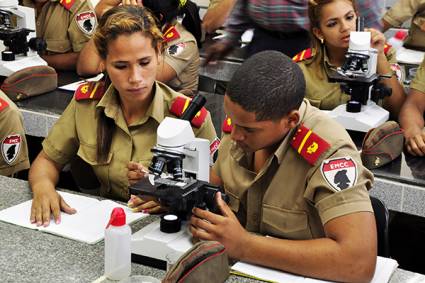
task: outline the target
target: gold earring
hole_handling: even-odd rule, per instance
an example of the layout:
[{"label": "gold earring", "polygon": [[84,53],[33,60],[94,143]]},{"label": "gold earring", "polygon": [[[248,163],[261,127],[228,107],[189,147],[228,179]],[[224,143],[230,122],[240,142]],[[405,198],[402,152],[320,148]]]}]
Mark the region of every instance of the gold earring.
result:
[{"label": "gold earring", "polygon": [[323,45],[324,41],[324,38],[320,37],[322,38],[319,39],[322,45]]}]

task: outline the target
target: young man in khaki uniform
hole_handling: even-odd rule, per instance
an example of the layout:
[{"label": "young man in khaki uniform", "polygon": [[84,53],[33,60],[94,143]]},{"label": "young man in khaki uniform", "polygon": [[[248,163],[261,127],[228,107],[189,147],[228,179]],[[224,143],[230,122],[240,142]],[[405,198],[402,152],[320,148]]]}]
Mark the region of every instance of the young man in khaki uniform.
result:
[{"label": "young man in khaki uniform", "polygon": [[386,13],[382,18],[383,28],[384,32],[392,27],[400,27],[406,20],[412,19],[408,37],[405,41],[404,46],[408,48],[421,50],[425,51],[425,0],[398,0]]},{"label": "young man in khaki uniform", "polygon": [[10,176],[19,171],[29,168],[30,164],[29,163],[28,152],[22,116],[17,107],[1,90],[0,92],[0,149],[1,153],[0,158],[0,175]]},{"label": "young man in khaki uniform", "polygon": [[36,31],[37,37],[43,38],[47,44],[47,48],[46,53],[41,56],[46,60],[49,65],[58,70],[75,70],[79,53],[94,31],[97,24],[97,19],[90,1],[82,0],[23,0],[23,5],[29,7],[36,9]]},{"label": "young man in khaki uniform", "polygon": [[425,109],[425,59],[423,61],[418,69],[415,77],[410,84],[410,92],[401,110],[399,118],[401,126],[404,130],[405,141],[406,147],[409,153],[416,156],[425,156],[425,125],[424,121]]},{"label": "young man in khaki uniform", "polygon": [[299,274],[334,281],[370,281],[374,273],[376,260],[376,226],[368,192],[372,185],[373,175],[362,166],[360,156],[346,131],[341,126],[304,100],[305,83],[301,69],[287,57],[277,51],[265,51],[252,56],[237,70],[229,84],[224,101],[225,112],[231,120],[227,120],[223,129],[225,133],[219,148],[218,158],[214,166],[211,182],[222,185],[230,199],[229,207],[218,195],[217,200],[221,216],[195,207],[191,221],[191,231],[194,237],[221,242],[225,246],[230,257],[240,260]]}]

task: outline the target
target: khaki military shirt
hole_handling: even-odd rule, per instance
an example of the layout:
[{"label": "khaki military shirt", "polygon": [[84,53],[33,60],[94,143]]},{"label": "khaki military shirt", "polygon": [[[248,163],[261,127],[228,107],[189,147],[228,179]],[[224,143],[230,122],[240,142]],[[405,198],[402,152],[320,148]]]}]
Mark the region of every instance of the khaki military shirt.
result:
[{"label": "khaki military shirt", "polygon": [[[368,191],[372,185],[373,175],[362,164],[358,151],[345,130],[336,122],[304,100],[303,104],[300,108],[301,118],[300,126],[289,133],[272,156],[268,160],[260,171],[256,173],[252,171],[253,154],[247,154],[233,142],[227,134],[222,138],[217,160],[213,168],[215,172],[222,180],[226,192],[230,198],[230,206],[248,230],[287,239],[311,239],[325,236],[323,225],[337,217],[363,211],[372,212]],[[298,151],[308,149],[313,145],[308,138],[300,147],[304,149],[294,149],[290,144],[302,124],[331,145],[311,166]]]},{"label": "khaki military shirt", "polygon": [[[306,83],[306,93],[305,97],[309,100],[312,105],[323,110],[331,110],[338,106],[347,102],[350,98],[350,96],[342,92],[340,83],[330,83],[326,74],[332,70],[336,70],[336,66],[333,66],[329,61],[325,48],[323,48],[321,52],[315,53],[308,59],[298,62],[298,64],[301,68],[305,77]],[[395,52],[394,48],[390,48],[386,54],[387,59],[390,64],[397,64]]]},{"label": "khaki military shirt", "polygon": [[387,22],[394,27],[398,27],[402,25],[406,20],[412,19],[411,25],[409,31],[409,35],[405,42],[405,46],[409,48],[416,48],[425,51],[425,31],[421,30],[425,28],[425,0],[398,0],[386,13],[383,18]]},{"label": "khaki military shirt", "polygon": [[[86,100],[80,101],[72,100],[43,143],[43,150],[52,160],[60,164],[67,164],[76,155],[86,162],[91,165],[101,185],[101,194],[106,197],[124,200],[128,200],[127,164],[131,161],[139,162],[148,168],[152,157],[151,149],[156,143],[156,131],[158,126],[165,117],[172,115],[169,110],[174,99],[181,95],[163,84],[157,82],[155,88],[156,89],[153,100],[147,111],[146,116],[131,125],[127,125],[118,100],[118,94],[113,86],[109,88],[100,100]],[[116,127],[112,140],[110,152],[106,161],[102,162],[97,161],[96,149],[97,127],[97,111],[103,111],[106,116],[114,120]],[[209,112],[200,128],[194,128],[194,132],[197,137],[208,139],[212,142],[216,140],[216,135]]]},{"label": "khaki military shirt", "polygon": [[16,105],[8,98],[4,92],[0,91],[0,152],[1,150],[0,159],[0,175],[9,176],[21,170],[28,169],[30,165],[28,156],[28,152],[22,115]]},{"label": "khaki military shirt", "polygon": [[424,59],[421,64],[418,68],[415,76],[410,85],[410,88],[415,89],[425,94],[425,59]]},{"label": "khaki military shirt", "polygon": [[175,90],[187,94],[192,94],[192,92],[197,90],[198,84],[198,75],[200,64],[199,52],[196,40],[192,34],[185,29],[183,25],[176,23],[175,27],[180,36],[180,37],[174,40],[167,42],[165,47],[164,58],[165,62],[173,68],[177,76],[166,84]]},{"label": "khaki military shirt", "polygon": [[[90,38],[97,26],[97,22],[94,10],[89,0],[64,0],[62,5],[59,0],[50,0],[45,3],[40,12],[36,16],[36,33],[38,37],[42,37],[46,41],[48,54],[75,52],[80,52],[84,45]],[[22,0],[25,6],[34,8],[33,0]]]}]

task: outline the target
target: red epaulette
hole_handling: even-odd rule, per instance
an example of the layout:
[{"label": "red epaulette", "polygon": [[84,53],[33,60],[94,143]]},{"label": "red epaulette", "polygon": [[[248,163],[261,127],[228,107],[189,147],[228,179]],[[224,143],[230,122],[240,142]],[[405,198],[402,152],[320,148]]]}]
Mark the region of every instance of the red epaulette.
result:
[{"label": "red epaulette", "polygon": [[84,100],[90,100],[88,99],[94,100],[98,100],[102,98],[105,92],[104,82],[87,82],[82,84],[75,90],[74,96],[77,101]]},{"label": "red epaulette", "polygon": [[169,42],[174,40],[180,38],[180,35],[176,29],[175,26],[169,26],[163,34],[163,41],[165,42]]},{"label": "red epaulette", "polygon": [[[180,118],[189,105],[191,100],[190,98],[178,96],[173,102],[170,108],[170,112],[174,115]],[[195,115],[191,122],[192,126],[197,127],[195,128],[200,128],[205,120],[208,113],[208,112],[205,107],[202,107],[200,111]]]},{"label": "red epaulette", "polygon": [[291,146],[306,160],[309,164],[314,165],[321,155],[323,153],[331,146],[327,142],[320,137],[302,124],[298,129],[291,142]]},{"label": "red epaulette", "polygon": [[71,9],[75,2],[75,0],[60,0],[60,4],[67,10],[70,10]]},{"label": "red epaulette", "polygon": [[384,54],[387,55],[387,54],[390,50],[392,47],[393,46],[389,44],[385,44],[384,47]]},{"label": "red epaulette", "polygon": [[231,133],[231,132],[233,128],[233,126],[230,118],[226,116],[225,120],[223,122],[222,127],[222,131],[225,133]]},{"label": "red epaulette", "polygon": [[7,101],[0,98],[0,112],[9,106],[9,105]]},{"label": "red epaulette", "polygon": [[300,52],[291,59],[295,62],[298,62],[309,59],[313,57],[313,52],[311,47]]}]

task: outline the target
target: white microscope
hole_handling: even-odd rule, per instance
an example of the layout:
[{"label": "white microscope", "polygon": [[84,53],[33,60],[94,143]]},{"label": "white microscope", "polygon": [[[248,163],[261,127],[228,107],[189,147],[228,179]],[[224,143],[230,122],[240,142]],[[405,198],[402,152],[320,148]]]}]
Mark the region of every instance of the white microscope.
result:
[{"label": "white microscope", "polygon": [[[130,193],[137,195],[148,195],[155,196],[162,205],[169,208],[169,212],[161,217],[160,221],[153,222],[132,235],[132,241],[131,245],[133,261],[163,269],[169,264],[173,264],[185,252],[192,247],[192,238],[185,221],[189,217],[193,207],[202,207],[216,212],[215,195],[221,188],[209,184],[209,140],[194,137],[190,122],[206,101],[203,96],[196,96],[183,114],[181,119],[167,117],[162,121],[157,130],[157,145],[151,150],[154,154],[151,165],[149,169],[151,173],[148,178],[143,179],[135,185],[130,186]],[[163,172],[167,166],[167,175]],[[222,194],[225,201],[226,196]]]},{"label": "white microscope", "polygon": [[[362,31],[350,32],[349,50],[346,55],[346,60],[343,66],[338,68],[336,72],[332,73],[328,73],[329,81],[341,83],[342,91],[351,96],[350,101],[343,105],[340,105],[328,113],[333,118],[349,130],[365,132],[384,123],[389,117],[389,112],[378,105],[374,102],[387,96],[391,95],[391,89],[389,89],[379,82],[380,76],[376,74],[377,64],[377,50],[371,47],[371,33]],[[364,30],[361,26],[360,30]]]},{"label": "white microscope", "polygon": [[37,50],[32,50],[38,45],[42,48],[42,45],[35,43],[34,39],[36,38],[35,27],[35,14],[34,9],[18,5],[18,0],[0,0],[0,41],[3,43],[0,47],[1,51],[0,70],[0,76],[8,76],[15,72],[24,68],[33,66],[48,65],[37,53]]}]

